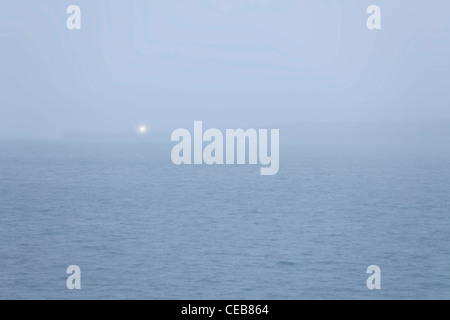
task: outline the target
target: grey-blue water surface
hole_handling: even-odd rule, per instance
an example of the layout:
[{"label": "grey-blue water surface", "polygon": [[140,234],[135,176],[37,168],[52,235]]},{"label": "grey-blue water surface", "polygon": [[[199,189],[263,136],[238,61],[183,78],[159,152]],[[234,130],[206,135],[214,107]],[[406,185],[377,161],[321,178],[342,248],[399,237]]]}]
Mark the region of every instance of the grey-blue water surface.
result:
[{"label": "grey-blue water surface", "polygon": [[[448,145],[282,145],[279,175],[271,177],[259,176],[259,166],[174,166],[170,160],[170,145],[146,143],[85,143],[49,141],[45,142],[0,142],[0,299],[450,299],[450,149]],[[82,269],[82,291],[69,291],[66,286],[66,267],[76,264]],[[380,265],[382,272],[382,291],[368,291],[366,268],[371,265]]]}]

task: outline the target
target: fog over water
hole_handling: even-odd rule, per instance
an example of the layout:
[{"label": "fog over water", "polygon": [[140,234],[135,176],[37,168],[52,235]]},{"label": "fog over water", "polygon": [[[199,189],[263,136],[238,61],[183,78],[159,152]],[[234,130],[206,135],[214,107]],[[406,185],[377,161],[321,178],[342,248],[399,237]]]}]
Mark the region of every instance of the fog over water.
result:
[{"label": "fog over water", "polygon": [[304,123],[336,123],[396,122],[398,126],[429,120],[450,120],[450,61],[450,23],[447,16],[450,2],[441,0],[424,3],[420,1],[376,1],[382,9],[382,30],[371,31],[366,28],[366,9],[374,1],[276,1],[264,0],[220,1],[193,0],[189,1],[76,1],[82,10],[82,30],[70,31],[65,26],[67,2],[57,1],[19,1],[3,2],[0,12],[0,68],[2,83],[0,99],[0,138],[59,138],[69,132],[100,133],[133,133],[140,124],[146,123],[153,132],[170,132],[177,128],[191,126],[194,120],[202,120],[210,127],[271,127]]},{"label": "fog over water", "polygon": [[[327,0],[315,1],[281,0],[73,0],[0,1],[0,299],[450,299],[450,1]],[[207,165],[202,142],[194,132],[194,121],[202,121],[203,129],[219,128],[218,138],[229,129],[257,129],[259,142],[262,130],[279,133],[279,157],[271,154],[272,176],[260,176],[260,169],[267,165],[258,153],[257,165]],[[170,155],[176,143],[170,140],[173,130],[187,128],[182,137],[193,135],[193,158],[204,165],[176,165]],[[381,7],[381,30],[368,30],[366,9],[375,2]],[[66,8],[75,3],[81,8],[81,30],[68,30]],[[66,269],[72,265],[80,266],[82,290],[68,290]],[[381,290],[368,290],[366,269],[374,264],[381,269]],[[256,155],[259,146],[241,150],[240,156]],[[276,150],[273,143],[263,151]]]}]

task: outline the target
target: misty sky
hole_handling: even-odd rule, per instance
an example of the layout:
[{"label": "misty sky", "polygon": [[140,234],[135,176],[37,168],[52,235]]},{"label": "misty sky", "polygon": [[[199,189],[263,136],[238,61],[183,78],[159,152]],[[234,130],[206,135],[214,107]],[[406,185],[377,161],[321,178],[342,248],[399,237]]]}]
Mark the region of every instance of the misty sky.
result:
[{"label": "misty sky", "polygon": [[[314,122],[450,120],[450,1],[446,0],[372,0],[368,1],[336,0],[309,1],[289,0],[70,0],[20,0],[10,1],[0,0],[0,138],[38,138],[59,137],[70,131],[103,132],[132,132],[141,123],[147,124],[156,132],[191,126],[194,120],[203,120],[208,127],[270,126],[302,122]],[[82,12],[82,31],[69,31],[66,27],[66,8],[72,4],[80,5]],[[373,3],[382,8],[382,31],[371,31],[366,28],[366,9]]]}]

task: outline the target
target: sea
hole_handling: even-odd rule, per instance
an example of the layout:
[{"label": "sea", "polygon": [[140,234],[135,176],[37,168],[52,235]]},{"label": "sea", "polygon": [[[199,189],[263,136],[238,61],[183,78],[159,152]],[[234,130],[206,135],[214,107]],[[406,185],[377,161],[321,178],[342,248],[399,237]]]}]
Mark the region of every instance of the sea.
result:
[{"label": "sea", "polygon": [[[51,140],[47,141],[0,141],[0,299],[214,299],[270,300],[337,299],[450,299],[450,144],[325,144],[285,144],[281,146],[279,174],[272,176],[260,176],[260,165],[212,166],[176,166],[171,161],[171,144],[149,142],[98,142]],[[81,290],[68,290],[67,285],[67,267],[75,264],[81,268]],[[368,290],[368,266],[379,266],[381,273],[381,290]]]}]

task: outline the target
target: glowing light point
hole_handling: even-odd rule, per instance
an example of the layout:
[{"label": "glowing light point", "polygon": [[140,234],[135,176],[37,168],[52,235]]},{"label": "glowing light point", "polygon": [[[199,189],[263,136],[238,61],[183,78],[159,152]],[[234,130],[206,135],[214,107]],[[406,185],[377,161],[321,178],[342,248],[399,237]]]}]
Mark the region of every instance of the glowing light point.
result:
[{"label": "glowing light point", "polygon": [[146,126],[143,125],[138,128],[140,129],[138,129],[140,134],[146,134],[148,130]]}]

